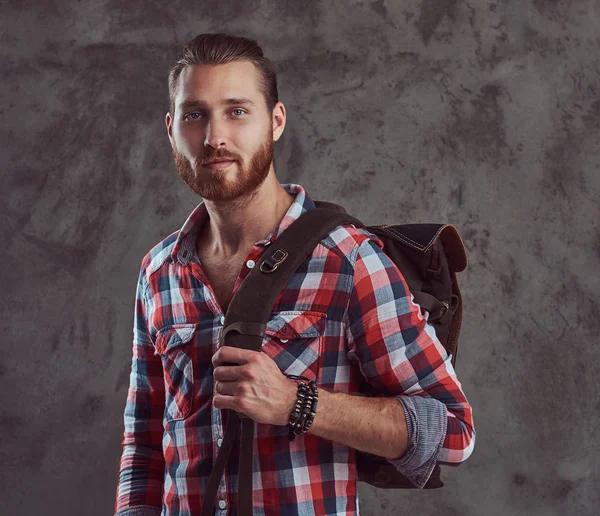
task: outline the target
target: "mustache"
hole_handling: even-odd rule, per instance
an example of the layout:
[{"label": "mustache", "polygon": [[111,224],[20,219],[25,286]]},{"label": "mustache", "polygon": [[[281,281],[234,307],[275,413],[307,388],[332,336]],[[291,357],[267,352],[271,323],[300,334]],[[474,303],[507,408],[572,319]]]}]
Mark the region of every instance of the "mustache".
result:
[{"label": "mustache", "polygon": [[[217,151],[217,152],[203,156],[203,159],[197,158],[195,159],[200,163],[206,163],[210,161],[219,160],[228,160],[239,161],[238,155],[230,155],[221,150],[221,152]],[[174,158],[179,161],[186,161],[186,159],[176,146],[172,151]]]},{"label": "mustache", "polygon": [[[199,158],[192,159],[186,158],[184,154],[178,151],[180,150],[175,148],[172,149],[175,160],[175,164],[179,167],[180,166],[187,167],[192,166],[199,166],[210,161],[227,159],[225,160],[240,161],[236,156],[230,156],[221,152],[218,152],[205,157],[203,159]],[[196,165],[192,165],[193,162]]]}]

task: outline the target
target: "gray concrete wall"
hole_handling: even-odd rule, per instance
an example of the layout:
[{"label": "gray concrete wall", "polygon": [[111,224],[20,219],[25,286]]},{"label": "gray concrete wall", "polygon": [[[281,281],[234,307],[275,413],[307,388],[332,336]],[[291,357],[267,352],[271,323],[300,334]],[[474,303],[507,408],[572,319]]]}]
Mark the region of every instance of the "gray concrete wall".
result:
[{"label": "gray concrete wall", "polygon": [[167,106],[166,75],[181,46],[198,33],[223,31],[256,38],[278,67],[280,95],[288,111],[287,128],[276,148],[275,167],[281,182],[300,182],[314,198],[342,203],[367,223],[446,221],[457,225],[465,240],[471,264],[461,277],[466,309],[456,370],[474,410],[478,441],[473,455],[461,468],[443,470],[447,488],[437,491],[384,491],[360,485],[364,515],[592,515],[599,502],[599,416],[600,162],[600,4],[595,0],[412,0],[280,2],[249,1],[135,2],[116,0],[77,2],[9,0],[0,4],[2,221],[0,225],[2,301],[0,445],[2,515],[105,515],[113,512],[130,359],[134,293],[141,258],[154,244],[179,227],[198,201],[176,174],[163,121]]}]

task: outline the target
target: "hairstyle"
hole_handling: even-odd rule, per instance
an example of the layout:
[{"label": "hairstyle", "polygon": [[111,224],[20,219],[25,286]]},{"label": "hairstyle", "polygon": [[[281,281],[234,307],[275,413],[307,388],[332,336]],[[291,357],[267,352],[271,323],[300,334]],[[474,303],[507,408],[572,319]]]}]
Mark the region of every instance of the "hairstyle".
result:
[{"label": "hairstyle", "polygon": [[198,35],[184,47],[175,64],[170,71],[168,81],[171,116],[175,110],[175,97],[177,89],[177,81],[183,69],[187,66],[206,64],[215,65],[247,60],[253,63],[259,71],[259,86],[264,96],[269,113],[273,111],[275,104],[279,101],[275,68],[272,62],[264,56],[261,48],[255,40],[221,33],[215,34],[206,33]]}]

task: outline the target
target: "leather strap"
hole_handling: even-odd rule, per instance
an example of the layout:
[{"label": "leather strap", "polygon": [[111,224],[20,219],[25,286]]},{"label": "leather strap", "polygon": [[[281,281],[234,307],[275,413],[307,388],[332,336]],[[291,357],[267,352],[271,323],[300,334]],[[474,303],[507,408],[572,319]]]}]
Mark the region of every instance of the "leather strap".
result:
[{"label": "leather strap", "polygon": [[252,516],[253,510],[253,502],[252,498],[253,490],[253,470],[255,422],[250,417],[242,420],[240,447],[240,452],[238,492],[238,516]]},{"label": "leather strap", "polygon": [[228,325],[228,326],[224,328],[222,336],[222,342],[225,342],[225,338],[227,334],[231,331],[236,331],[242,335],[249,335],[263,337],[265,332],[266,326],[265,324],[258,323],[254,323],[243,321],[238,321]]},{"label": "leather strap", "polygon": [[[205,500],[201,510],[201,516],[212,516],[213,512],[215,498],[217,493],[222,474],[224,470],[232,448],[239,431],[239,420],[236,412],[231,411],[228,415],[227,425],[223,441],[218,455],[214,463],[212,472],[209,478],[208,485],[205,496]],[[208,499],[212,502],[207,503]]]},{"label": "leather strap", "polygon": [[445,305],[440,302],[437,298],[425,292],[419,291],[410,292],[413,294],[415,302],[422,308],[426,310],[430,313],[430,320],[436,320],[440,319],[447,313],[448,309]]}]

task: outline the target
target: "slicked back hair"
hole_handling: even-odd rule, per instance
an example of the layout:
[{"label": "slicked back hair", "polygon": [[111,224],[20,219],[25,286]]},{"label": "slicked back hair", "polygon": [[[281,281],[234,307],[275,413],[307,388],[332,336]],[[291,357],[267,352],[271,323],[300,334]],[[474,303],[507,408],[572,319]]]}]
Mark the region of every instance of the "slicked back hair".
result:
[{"label": "slicked back hair", "polygon": [[170,102],[170,114],[174,117],[175,105],[175,99],[178,79],[183,69],[188,66],[199,65],[217,65],[246,60],[252,62],[257,68],[259,72],[259,86],[264,95],[268,111],[272,114],[275,104],[279,101],[275,68],[272,62],[264,56],[261,48],[255,40],[223,33],[208,33],[198,35],[185,46],[169,74],[168,82]]}]

